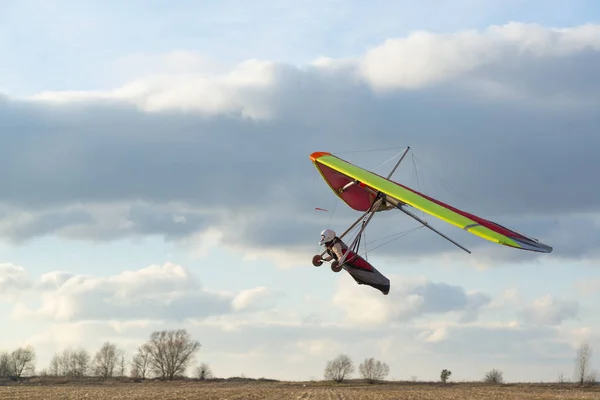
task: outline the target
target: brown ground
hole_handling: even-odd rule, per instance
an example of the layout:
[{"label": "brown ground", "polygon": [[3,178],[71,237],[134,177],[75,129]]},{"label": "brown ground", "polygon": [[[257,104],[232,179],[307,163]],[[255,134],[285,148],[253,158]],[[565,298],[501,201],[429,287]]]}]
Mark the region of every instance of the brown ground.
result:
[{"label": "brown ground", "polygon": [[387,383],[372,385],[357,382],[338,384],[318,382],[308,383],[262,382],[200,382],[188,381],[184,382],[71,383],[31,384],[13,384],[0,387],[0,399],[46,400],[59,399],[125,399],[129,400],[140,399],[164,400],[177,399],[229,399],[263,399],[268,400],[291,399],[364,400],[368,399],[379,400],[395,399],[434,400],[453,399],[457,400],[474,399],[600,399],[600,387],[588,388],[579,388],[575,386],[542,384],[487,385],[463,383],[442,385],[431,383]]}]

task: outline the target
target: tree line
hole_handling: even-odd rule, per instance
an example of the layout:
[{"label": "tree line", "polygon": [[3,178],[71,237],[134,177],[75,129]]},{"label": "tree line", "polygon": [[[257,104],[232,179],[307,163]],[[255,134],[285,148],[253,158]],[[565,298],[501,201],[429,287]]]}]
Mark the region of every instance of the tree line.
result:
[{"label": "tree line", "polygon": [[[77,349],[67,348],[54,354],[47,368],[40,370],[37,376],[69,377],[73,378],[90,377],[110,378],[127,376],[140,379],[155,378],[171,380],[185,375],[186,370],[193,364],[195,357],[201,346],[199,342],[193,339],[185,329],[154,331],[147,341],[138,347],[130,360],[126,361],[125,352],[114,343],[106,342],[93,354],[82,348]],[[0,377],[19,378],[36,375],[36,352],[32,346],[25,346],[12,351],[0,353]],[[574,382],[583,385],[597,384],[598,380],[598,373],[591,368],[592,354],[592,346],[585,341],[578,347],[575,359],[575,367]],[[351,378],[356,371],[354,363],[348,355],[343,354],[327,362],[324,371],[324,379],[340,382]],[[358,367],[359,375],[370,384],[384,380],[390,372],[389,365],[372,357],[364,360]],[[202,380],[214,378],[208,363],[200,363],[193,372],[193,377]],[[483,381],[489,383],[504,383],[503,372],[498,369],[492,369],[485,374]],[[452,373],[449,369],[443,369],[440,374],[440,381],[446,384]],[[571,382],[561,373],[558,377],[558,383]]]},{"label": "tree line", "polygon": [[[591,362],[593,350],[589,343],[583,342],[576,351],[575,361],[574,382],[580,385],[595,385],[598,381],[598,373],[591,368]],[[327,362],[324,371],[324,379],[334,381],[339,383],[352,377],[356,370],[355,366],[351,358],[345,354],[341,354],[334,359]],[[384,380],[390,370],[387,364],[371,357],[364,360],[359,366],[358,370],[360,377],[370,383],[374,383]],[[503,372],[495,368],[485,373],[482,381],[486,383],[504,383]],[[446,384],[452,373],[449,369],[443,369],[440,374],[440,381]],[[557,383],[566,383],[571,382],[561,373],[559,373]],[[414,382],[417,377],[413,377]]]},{"label": "tree line", "polygon": [[[193,363],[195,355],[201,346],[197,340],[193,340],[189,333],[185,329],[156,331],[152,333],[147,341],[138,347],[135,353],[130,360],[126,362],[125,351],[112,342],[105,342],[98,351],[93,354],[82,348],[76,349],[68,348],[54,354],[47,368],[40,371],[37,375],[42,376],[70,377],[74,378],[85,377],[96,377],[107,378],[129,376],[135,378],[158,378],[171,380],[184,374],[187,368]],[[18,378],[35,375],[36,354],[34,347],[28,346],[19,348],[11,352],[0,353],[0,376]],[[202,363],[195,370],[196,377],[200,379],[209,379],[213,376],[207,363]]]}]

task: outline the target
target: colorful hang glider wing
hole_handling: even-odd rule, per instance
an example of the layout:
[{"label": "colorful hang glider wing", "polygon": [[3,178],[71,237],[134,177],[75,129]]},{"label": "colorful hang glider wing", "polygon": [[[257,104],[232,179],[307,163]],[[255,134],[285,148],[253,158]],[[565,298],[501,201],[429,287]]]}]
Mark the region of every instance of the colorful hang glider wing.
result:
[{"label": "colorful hang glider wing", "polygon": [[525,250],[546,253],[552,252],[552,247],[544,244],[533,238],[524,235],[493,222],[458,209],[379,175],[356,166],[327,152],[314,152],[309,156],[324,179],[335,193],[350,207],[359,211],[367,211],[376,197],[368,188],[376,192],[380,192],[399,201],[443,220],[482,238],[507,246]]}]

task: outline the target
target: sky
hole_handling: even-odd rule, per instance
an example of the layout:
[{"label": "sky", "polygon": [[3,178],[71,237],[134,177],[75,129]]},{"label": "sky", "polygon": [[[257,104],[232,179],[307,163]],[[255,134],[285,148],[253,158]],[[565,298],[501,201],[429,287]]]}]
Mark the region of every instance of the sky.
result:
[{"label": "sky", "polygon": [[[0,25],[0,319],[3,328],[1,351],[32,344],[37,352],[37,371],[46,368],[53,354],[71,346],[97,351],[106,340],[116,343],[130,357],[155,329],[185,329],[202,344],[195,363],[207,362],[217,377],[244,376],[294,380],[322,379],[326,362],[344,352],[357,364],[372,356],[390,365],[389,379],[437,380],[443,368],[451,370],[453,381],[479,380],[492,368],[502,369],[506,381],[555,381],[560,373],[573,378],[576,348],[585,341],[600,350],[598,303],[600,299],[600,191],[594,177],[599,168],[600,7],[593,1],[371,1],[218,1],[3,1]],[[357,283],[346,273],[311,265],[322,228],[343,231],[359,215],[335,197],[308,158],[313,151],[328,151],[369,170],[386,174],[406,145],[412,148],[392,178],[448,203],[537,238],[555,249],[551,254],[532,253],[496,245],[422,213],[417,214],[473,252],[469,255],[397,211],[379,213],[366,229],[367,259],[392,282],[389,296]],[[378,248],[383,237],[408,233]],[[600,357],[593,357],[592,368],[600,369]]]}]

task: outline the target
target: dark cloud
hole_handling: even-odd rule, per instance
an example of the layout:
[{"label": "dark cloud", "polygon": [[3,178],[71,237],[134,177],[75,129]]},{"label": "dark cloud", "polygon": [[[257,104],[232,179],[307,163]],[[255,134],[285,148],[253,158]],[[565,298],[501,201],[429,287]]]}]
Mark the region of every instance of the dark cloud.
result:
[{"label": "dark cloud", "polygon": [[96,207],[92,206],[86,207],[80,205],[63,209],[34,210],[27,212],[13,209],[6,209],[3,216],[0,220],[0,233],[14,243],[21,243],[40,236],[56,234],[68,238],[82,240],[108,240],[133,235],[161,235],[170,240],[182,238],[218,222],[211,214],[195,211],[183,210],[175,205],[167,206],[154,205],[136,202],[123,205]]},{"label": "dark cloud", "polygon": [[467,294],[462,287],[457,286],[444,283],[430,282],[426,282],[422,284],[410,285],[399,290],[406,298],[417,298],[420,300],[415,307],[407,312],[400,312],[400,318],[415,317],[430,314],[445,313],[453,311],[465,311],[463,318],[464,321],[476,320],[479,308],[486,305],[491,301],[490,297],[482,293]]},{"label": "dark cloud", "polygon": [[[20,225],[3,216],[3,236],[18,240],[59,231],[68,236],[68,225],[78,225],[77,233],[95,231],[86,211],[63,211],[73,205],[142,203],[122,212],[134,223],[133,228],[106,230],[94,236],[108,239],[120,234],[161,234],[177,238],[196,231],[222,225],[235,232],[235,242],[257,247],[286,247],[296,244],[312,245],[327,218],[316,218],[314,209],[335,198],[312,166],[308,154],[320,150],[343,153],[348,150],[411,146],[417,157],[419,171],[443,184],[450,191],[427,191],[445,201],[530,234],[573,257],[596,245],[584,238],[598,234],[596,226],[572,232],[567,243],[554,233],[571,224],[554,218],[575,211],[593,213],[600,209],[600,190],[590,182],[589,173],[600,168],[596,152],[600,142],[596,92],[600,54],[590,48],[564,55],[502,57],[447,81],[417,89],[377,93],[356,75],[351,63],[338,69],[300,68],[277,64],[271,68],[273,85],[240,89],[240,100],[266,107],[274,117],[269,119],[242,117],[235,109],[209,116],[188,112],[144,112],[123,101],[94,100],[56,104],[4,100],[0,105],[0,134],[3,144],[0,148],[0,203],[32,213],[33,219]],[[452,248],[442,239],[422,230],[394,244],[399,254],[421,254]],[[366,167],[376,165],[393,153],[339,154]],[[479,248],[487,243],[440,222],[437,226]],[[485,92],[482,81],[513,90],[512,97],[497,97]],[[404,226],[402,215],[386,220],[380,236]],[[340,231],[352,214],[340,204],[335,215]],[[175,222],[172,213],[186,218],[187,224]],[[172,204],[186,204],[186,212],[179,209]]]}]

